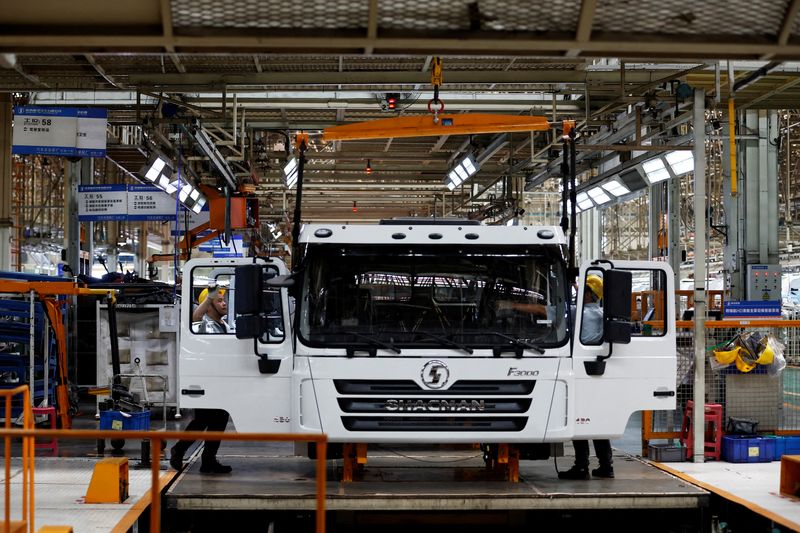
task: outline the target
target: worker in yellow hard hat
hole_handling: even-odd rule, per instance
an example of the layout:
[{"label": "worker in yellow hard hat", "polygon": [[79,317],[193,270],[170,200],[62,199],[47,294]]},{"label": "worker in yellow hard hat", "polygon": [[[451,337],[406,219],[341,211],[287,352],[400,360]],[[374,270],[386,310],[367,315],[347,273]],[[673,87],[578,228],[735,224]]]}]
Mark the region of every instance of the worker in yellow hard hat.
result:
[{"label": "worker in yellow hard hat", "polygon": [[192,313],[192,320],[201,322],[198,333],[218,333],[223,334],[228,332],[228,326],[224,319],[227,314],[227,302],[225,296],[226,290],[216,285],[212,285],[202,290],[198,298],[199,304]]},{"label": "worker in yellow hard hat", "polygon": [[599,275],[595,274],[589,274],[586,278],[586,284],[591,291],[596,297],[597,300],[603,300],[603,279]]},{"label": "worker in yellow hard hat", "polygon": [[[193,312],[192,321],[201,321],[198,333],[224,334],[228,332],[228,327],[224,320],[227,313],[226,290],[214,284],[202,290],[198,298],[199,304]],[[225,431],[229,418],[227,411],[220,409],[195,408],[194,417],[185,428],[185,431]],[[205,441],[201,457],[200,474],[227,474],[232,471],[232,467],[218,462],[217,457],[220,441]],[[190,440],[180,440],[170,449],[170,465],[178,471],[182,470],[184,456],[194,441]]]},{"label": "worker in yellow hard hat", "polygon": [[[580,342],[585,345],[602,345],[604,331],[602,302],[603,296],[603,279],[600,275],[592,273],[586,276],[583,297],[583,304],[581,310]],[[575,460],[574,465],[568,470],[558,473],[559,479],[576,480],[590,480],[589,461],[589,445],[588,440],[574,440]],[[599,478],[614,478],[612,448],[608,439],[594,439],[593,443],[596,456],[599,462],[599,467],[591,471],[591,476]]]}]

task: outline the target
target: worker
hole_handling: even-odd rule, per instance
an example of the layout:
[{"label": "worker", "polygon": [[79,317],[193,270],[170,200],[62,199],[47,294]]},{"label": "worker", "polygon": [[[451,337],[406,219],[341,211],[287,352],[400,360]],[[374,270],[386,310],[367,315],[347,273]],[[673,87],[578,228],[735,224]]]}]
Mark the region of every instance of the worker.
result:
[{"label": "worker", "polygon": [[[223,334],[228,332],[228,328],[223,318],[227,312],[227,305],[225,299],[225,289],[213,285],[203,290],[198,298],[199,304],[192,316],[193,320],[201,320],[199,333],[207,333]],[[219,409],[205,409],[199,408],[194,410],[194,417],[184,429],[188,431],[224,431],[227,425],[229,416],[226,411]],[[201,457],[200,472],[204,474],[223,474],[232,472],[232,467],[219,463],[216,457],[220,444],[219,440],[206,440]],[[185,453],[194,441],[180,440],[170,450],[170,465],[177,470],[181,470]]]},{"label": "worker", "polygon": [[227,304],[225,296],[226,292],[224,288],[221,288],[216,285],[211,285],[200,293],[198,300],[199,304],[192,313],[192,322],[200,321],[199,333],[223,334],[228,333],[229,329],[228,324],[224,321],[227,314]]},{"label": "worker", "polygon": [[[219,409],[198,409],[194,409],[194,417],[184,429],[186,431],[224,431],[227,425],[229,417],[227,411]],[[216,456],[221,442],[217,440],[206,440],[201,456],[200,472],[204,474],[225,474],[233,471],[231,466],[220,464]],[[176,470],[180,471],[183,466],[183,459],[187,450],[195,441],[180,440],[170,449],[170,465]]]},{"label": "worker", "polygon": [[[603,311],[601,305],[603,294],[603,280],[598,274],[589,274],[586,279],[586,284],[584,288],[584,296],[580,339],[582,344],[590,345],[601,343],[603,334]],[[576,480],[586,480],[590,479],[589,470],[589,445],[588,440],[574,440],[575,458],[574,464],[569,470],[558,473],[559,479]],[[614,478],[613,462],[611,445],[609,439],[594,439],[593,443],[596,456],[599,462],[599,467],[591,471],[591,475],[598,478]]]}]

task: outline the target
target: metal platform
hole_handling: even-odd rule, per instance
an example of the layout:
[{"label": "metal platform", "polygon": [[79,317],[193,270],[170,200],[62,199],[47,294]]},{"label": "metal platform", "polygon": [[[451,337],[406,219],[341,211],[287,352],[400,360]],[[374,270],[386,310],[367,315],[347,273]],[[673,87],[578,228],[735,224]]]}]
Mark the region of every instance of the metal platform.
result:
[{"label": "metal platform", "polygon": [[[587,481],[559,481],[552,461],[521,461],[520,482],[514,483],[493,479],[493,474],[485,470],[480,450],[421,447],[394,448],[370,446],[367,466],[358,480],[350,483],[340,483],[342,460],[329,461],[326,506],[329,511],[372,512],[437,511],[561,511],[683,509],[701,509],[708,506],[708,492],[629,455],[619,454],[614,456],[615,480],[595,479]],[[292,445],[279,444],[223,443],[219,456],[219,461],[234,467],[231,475],[201,475],[197,457],[185,468],[165,494],[165,507],[179,511],[313,511],[315,507],[314,461],[293,455]],[[566,469],[571,465],[572,456],[558,458],[559,469]]]}]

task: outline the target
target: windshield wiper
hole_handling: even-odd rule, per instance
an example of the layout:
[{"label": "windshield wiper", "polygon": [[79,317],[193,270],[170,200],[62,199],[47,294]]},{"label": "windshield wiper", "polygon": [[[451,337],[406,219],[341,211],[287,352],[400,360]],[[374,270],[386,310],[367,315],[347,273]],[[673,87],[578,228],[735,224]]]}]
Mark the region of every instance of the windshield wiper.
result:
[{"label": "windshield wiper", "polygon": [[457,342],[448,338],[436,335],[431,333],[425,332],[416,332],[414,339],[417,336],[423,336],[438,341],[444,345],[447,346],[463,350],[470,354],[474,354],[474,350],[468,346]]},{"label": "windshield wiper", "polygon": [[[340,333],[358,338],[367,341],[368,344],[401,354],[401,350],[392,344],[378,340],[372,337],[348,330],[340,331]],[[354,350],[351,348],[347,348],[347,352],[348,356],[351,356]],[[375,353],[370,353],[370,355],[375,355]]]},{"label": "windshield wiper", "polygon": [[[531,350],[540,354],[544,354],[544,350],[540,347],[524,340],[523,339],[507,335],[503,333],[494,331],[483,331],[477,334],[484,334],[497,336],[510,341],[515,347],[520,348],[516,352],[517,357],[522,357],[522,347]],[[503,347],[501,346],[495,346],[493,349],[495,357],[499,357]]]}]

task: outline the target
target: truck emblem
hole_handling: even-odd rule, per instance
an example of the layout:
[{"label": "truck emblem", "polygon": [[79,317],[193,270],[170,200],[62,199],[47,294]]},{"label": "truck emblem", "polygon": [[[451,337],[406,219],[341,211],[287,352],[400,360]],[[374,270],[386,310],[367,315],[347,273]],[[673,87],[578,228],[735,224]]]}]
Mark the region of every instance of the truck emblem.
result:
[{"label": "truck emblem", "polygon": [[424,365],[421,372],[421,380],[426,387],[432,389],[442,389],[449,380],[449,369],[442,361],[436,360],[431,360]]}]

